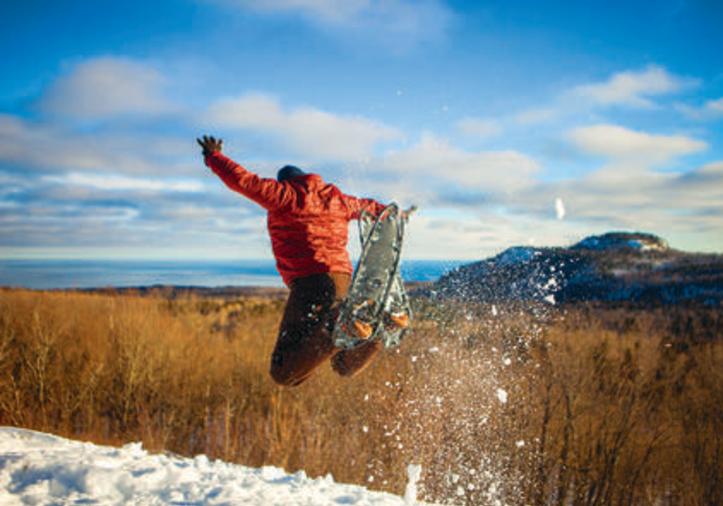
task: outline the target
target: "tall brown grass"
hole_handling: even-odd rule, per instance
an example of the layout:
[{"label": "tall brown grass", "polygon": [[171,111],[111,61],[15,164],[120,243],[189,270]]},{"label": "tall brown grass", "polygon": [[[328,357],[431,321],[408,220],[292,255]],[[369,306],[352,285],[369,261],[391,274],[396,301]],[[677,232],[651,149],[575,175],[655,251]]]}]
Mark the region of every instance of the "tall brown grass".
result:
[{"label": "tall brown grass", "polygon": [[189,455],[200,453],[253,466],[269,464],[315,476],[330,473],[338,480],[399,493],[403,491],[407,463],[423,465],[421,488],[424,499],[452,504],[662,504],[711,505],[723,503],[721,486],[723,414],[720,308],[676,308],[639,310],[620,306],[579,306],[554,315],[546,310],[439,303],[417,298],[415,330],[398,350],[388,350],[360,376],[347,381],[337,377],[326,367],[299,389],[281,389],[272,383],[266,371],[284,301],[256,295],[239,299],[184,296],[0,290],[0,422],[109,444],[141,440],[147,448]]}]

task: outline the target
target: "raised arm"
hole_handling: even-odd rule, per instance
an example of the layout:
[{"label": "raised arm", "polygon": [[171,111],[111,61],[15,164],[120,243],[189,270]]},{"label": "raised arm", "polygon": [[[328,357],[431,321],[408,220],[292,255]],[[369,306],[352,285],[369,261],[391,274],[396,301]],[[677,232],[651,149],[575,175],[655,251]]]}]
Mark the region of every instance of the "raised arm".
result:
[{"label": "raised arm", "polygon": [[[348,195],[343,195],[349,212],[349,219],[359,219],[363,211],[367,211],[376,217],[388,206],[380,203],[373,199],[369,199],[359,198]],[[418,209],[416,205],[412,205],[411,207],[401,211],[401,216],[405,221],[409,219],[411,215],[415,213]]]},{"label": "raised arm", "polygon": [[371,215],[378,216],[386,206],[373,199],[365,198],[359,198],[348,195],[344,195],[344,200],[347,206],[349,213],[349,219],[359,219],[363,211],[369,212]]},{"label": "raised arm", "polygon": [[203,139],[196,139],[203,148],[204,160],[206,165],[232,190],[237,192],[252,200],[268,210],[275,209],[284,206],[290,197],[288,187],[274,179],[262,178],[238,164],[221,153],[223,142],[212,137],[203,136]]}]

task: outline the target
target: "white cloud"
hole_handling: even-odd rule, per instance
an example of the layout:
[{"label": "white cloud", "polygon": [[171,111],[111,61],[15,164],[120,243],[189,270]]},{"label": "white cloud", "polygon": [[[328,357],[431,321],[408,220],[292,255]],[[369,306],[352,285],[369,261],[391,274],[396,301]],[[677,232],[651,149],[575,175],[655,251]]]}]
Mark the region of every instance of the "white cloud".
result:
[{"label": "white cloud", "polygon": [[709,195],[713,194],[717,195],[719,204],[723,207],[723,161],[715,161],[703,165],[691,171],[676,175],[676,184],[692,192],[697,192],[701,197],[701,201],[703,201],[703,195]]},{"label": "white cloud", "polygon": [[473,188],[485,191],[507,191],[529,184],[532,176],[540,168],[536,161],[516,151],[491,151],[471,152],[462,150],[451,145],[448,141],[427,133],[421,139],[416,145],[404,150],[392,151],[385,155],[381,163],[385,168],[400,174],[418,176],[422,174],[442,180],[449,180],[462,185],[463,188]]},{"label": "white cloud", "polygon": [[239,0],[234,3],[256,10],[271,12],[298,12],[313,18],[320,18],[326,22],[337,23],[348,21],[359,15],[364,11],[372,7],[372,3],[368,0],[346,0],[342,2],[335,0]]},{"label": "white cloud", "polygon": [[705,103],[704,108],[706,111],[716,115],[723,115],[723,97],[716,100],[711,100]]},{"label": "white cloud", "polygon": [[578,128],[570,131],[570,138],[577,147],[588,154],[598,155],[618,161],[636,162],[645,166],[663,164],[677,157],[707,149],[707,143],[681,135],[656,135],[632,130],[615,125],[601,124],[592,126]]},{"label": "white cloud", "polygon": [[671,74],[661,67],[651,65],[640,71],[628,71],[617,73],[604,82],[578,86],[572,90],[572,94],[601,105],[620,105],[647,108],[655,105],[649,98],[654,96],[673,93],[679,91],[692,82]]},{"label": "white cloud", "polygon": [[153,136],[141,136],[130,134],[80,133],[50,124],[30,122],[11,115],[0,114],[0,161],[10,162],[24,168],[38,168],[51,171],[74,171],[85,170],[151,174],[163,171],[172,171],[176,174],[194,172],[198,170],[183,161],[183,157],[197,152],[191,137],[186,141],[172,138]]},{"label": "white cloud", "polygon": [[709,251],[723,248],[723,201],[723,161],[709,163],[692,170],[658,172],[644,163],[628,161],[623,163],[613,160],[612,163],[584,176],[555,182],[543,182],[517,193],[506,196],[502,202],[508,209],[526,216],[544,217],[549,215],[549,199],[554,195],[565,195],[564,208],[571,218],[557,223],[569,230],[577,230],[577,238],[592,233],[598,233],[613,229],[643,230],[653,232],[669,239],[685,235],[696,240],[697,246]]},{"label": "white cloud", "polygon": [[83,173],[69,173],[61,176],[45,176],[40,179],[44,181],[57,184],[89,187],[94,189],[112,191],[139,191],[162,192],[200,192],[204,190],[204,186],[200,181],[192,179],[158,179],[131,177],[115,174]]},{"label": "white cloud", "polygon": [[165,80],[161,73],[149,65],[132,59],[116,57],[104,57],[85,61],[76,65],[70,73],[59,78],[50,88],[41,102],[42,109],[49,113],[78,119],[91,120],[105,119],[121,116],[151,116],[171,112],[174,108],[164,95]]},{"label": "white cloud", "polygon": [[515,114],[513,118],[515,122],[521,125],[532,125],[547,122],[559,116],[560,112],[559,110],[549,107],[537,107],[528,109]]},{"label": "white cloud", "polygon": [[342,116],[310,107],[302,107],[290,110],[284,110],[277,99],[271,96],[259,94],[248,94],[240,97],[220,100],[211,106],[208,115],[208,121],[214,126],[255,130],[278,137],[297,153],[317,159],[332,160],[354,160],[365,159],[371,156],[374,147],[379,143],[400,138],[401,134],[398,130],[380,123],[358,116]]},{"label": "white cloud", "polygon": [[680,104],[677,106],[680,111],[687,116],[693,119],[700,120],[705,120],[721,118],[723,117],[723,97],[720,98],[706,101],[702,106],[696,107]]},{"label": "white cloud", "polygon": [[[612,106],[623,106],[648,109],[656,107],[653,97],[676,93],[694,85],[698,82],[694,79],[677,76],[668,72],[665,68],[655,65],[650,65],[641,70],[628,70],[615,73],[604,81],[579,85],[561,92],[547,105],[542,104],[531,106],[507,117],[504,123],[524,126],[535,125],[561,119],[589,115],[598,108]],[[687,109],[691,114],[695,112],[692,107]],[[678,106],[682,110],[686,106]]]},{"label": "white cloud", "polygon": [[399,43],[407,45],[422,39],[432,39],[440,36],[445,32],[453,17],[452,10],[439,0],[253,0],[216,0],[221,3],[268,13],[290,13],[299,14],[313,23],[342,30],[347,34],[350,29],[357,30],[373,31],[375,36],[368,40],[377,40],[393,36]]},{"label": "white cloud", "polygon": [[715,162],[711,162],[704,165],[699,169],[697,171],[698,174],[705,176],[714,176],[718,177],[723,181],[723,161],[717,161]]},{"label": "white cloud", "polygon": [[481,138],[487,138],[492,137],[501,133],[502,129],[500,122],[494,119],[474,118],[470,117],[468,118],[464,118],[457,122],[456,125],[457,129],[464,134],[469,136]]},{"label": "white cloud", "polygon": [[58,128],[40,124],[31,123],[10,115],[0,115],[0,160],[13,162],[27,166],[55,168],[55,167],[68,168],[97,168],[101,161],[101,157],[95,155],[92,146],[88,138],[69,136]]},{"label": "white cloud", "polygon": [[[274,96],[250,94],[215,102],[205,116],[215,125],[256,131],[278,139],[283,145],[315,160],[342,161],[321,169],[367,167],[367,175],[351,169],[343,190],[398,199],[403,204],[426,204],[409,234],[411,256],[482,256],[482,252],[535,239],[537,243],[559,244],[572,235],[603,231],[615,227],[643,228],[666,235],[674,232],[723,237],[723,162],[713,162],[693,170],[661,173],[651,169],[708,147],[703,141],[684,135],[658,135],[609,124],[598,124],[570,130],[569,138],[580,151],[605,158],[604,167],[573,180],[549,183],[539,176],[540,166],[533,158],[514,150],[470,151],[429,133],[413,144],[391,150],[384,143],[404,139],[401,131],[366,117],[336,114],[311,107],[287,107]],[[16,175],[19,168],[30,177],[21,196],[11,178],[4,192],[0,191],[0,205],[13,222],[2,227],[0,234],[22,245],[32,231],[33,244],[43,245],[51,235],[59,243],[86,228],[78,243],[94,244],[107,234],[126,238],[130,228],[112,228],[105,223],[117,219],[120,226],[131,219],[133,238],[127,240],[143,249],[148,239],[165,244],[184,244],[197,235],[207,242],[238,246],[241,211],[257,212],[251,203],[247,206],[203,169],[193,139],[144,138],[110,123],[89,132],[51,121],[43,124],[0,113],[0,161]],[[99,91],[101,60],[91,60],[54,84],[43,103],[49,112],[86,120],[161,113],[171,109],[163,97],[163,78],[147,65],[129,66],[149,78],[126,90],[118,65],[109,64],[111,84]],[[653,96],[673,92],[683,81],[654,66],[644,72],[620,73],[589,91],[591,106],[608,104],[649,105]],[[518,123],[533,123],[573,111],[561,97],[558,109],[544,107],[496,119],[464,118],[454,125],[465,134],[486,138]],[[266,236],[257,213],[241,225],[249,229],[258,224],[259,251],[266,247]],[[721,99],[707,102],[698,109],[714,115],[723,105]],[[645,73],[659,76],[658,85],[651,76],[647,86],[629,84]],[[434,216],[444,205],[458,212],[451,220]],[[210,181],[178,178],[184,174],[204,174]],[[96,222],[88,210],[99,208],[102,215]],[[158,236],[161,229],[175,229],[172,236]],[[46,176],[32,175],[36,167]]]},{"label": "white cloud", "polygon": [[[680,135],[659,135],[604,124],[572,130],[569,134],[573,144],[583,152],[604,157],[605,164],[596,170],[566,180],[548,181],[538,178],[529,185],[510,192],[498,192],[487,202],[481,201],[477,208],[504,209],[510,220],[510,231],[506,236],[519,238],[527,223],[532,220],[537,224],[529,232],[531,237],[548,244],[571,242],[593,233],[599,233],[613,229],[642,230],[653,232],[671,240],[674,246],[712,251],[723,249],[723,211],[723,161],[710,162],[694,169],[685,168],[661,171],[655,170],[658,166],[700,151],[707,147],[703,141]],[[555,202],[555,220],[551,219],[550,200]]]},{"label": "white cloud", "polygon": [[410,219],[405,236],[405,257],[432,259],[478,258],[493,253],[497,245],[493,244],[506,234],[498,234],[506,220],[486,214],[481,216],[478,212],[473,212],[431,207],[423,207]]},{"label": "white cloud", "polygon": [[511,246],[531,244],[538,246],[559,246],[600,231],[599,225],[565,220],[561,221],[549,219],[549,200],[546,215],[526,213],[522,215],[489,207],[480,207],[476,209],[455,210],[442,208],[422,208],[410,221],[405,239],[405,258],[470,259],[479,259],[496,254]]}]

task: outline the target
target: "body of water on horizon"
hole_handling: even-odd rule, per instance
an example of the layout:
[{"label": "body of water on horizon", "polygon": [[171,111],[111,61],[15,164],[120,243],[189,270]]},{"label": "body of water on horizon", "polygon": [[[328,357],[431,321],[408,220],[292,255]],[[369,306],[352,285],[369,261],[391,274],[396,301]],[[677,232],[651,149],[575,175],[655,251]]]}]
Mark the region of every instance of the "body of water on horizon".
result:
[{"label": "body of water on horizon", "polygon": [[[119,287],[135,287],[157,285],[193,286],[205,287],[240,286],[281,287],[283,283],[272,260],[174,261],[146,260],[44,260],[14,259],[0,261],[0,286],[44,289]],[[401,266],[402,276],[405,281],[421,282],[438,280],[439,276],[466,262],[447,260],[404,260]]]}]

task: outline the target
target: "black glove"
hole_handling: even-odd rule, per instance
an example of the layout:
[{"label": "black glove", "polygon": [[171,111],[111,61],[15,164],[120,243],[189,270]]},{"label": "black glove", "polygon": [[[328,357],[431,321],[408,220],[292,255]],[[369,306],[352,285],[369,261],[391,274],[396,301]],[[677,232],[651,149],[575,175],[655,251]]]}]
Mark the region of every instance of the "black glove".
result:
[{"label": "black glove", "polygon": [[416,212],[418,209],[416,205],[412,205],[411,207],[405,210],[403,210],[401,215],[403,220],[408,220],[412,214]]},{"label": "black glove", "polygon": [[202,147],[203,151],[203,156],[205,157],[216,152],[222,152],[223,143],[222,139],[217,139],[212,136],[208,136],[204,135],[201,139],[197,138],[198,144]]}]

